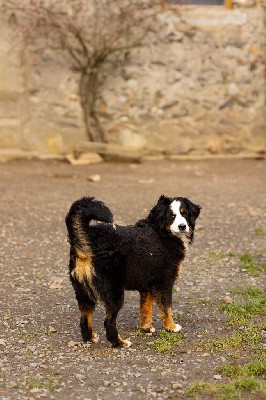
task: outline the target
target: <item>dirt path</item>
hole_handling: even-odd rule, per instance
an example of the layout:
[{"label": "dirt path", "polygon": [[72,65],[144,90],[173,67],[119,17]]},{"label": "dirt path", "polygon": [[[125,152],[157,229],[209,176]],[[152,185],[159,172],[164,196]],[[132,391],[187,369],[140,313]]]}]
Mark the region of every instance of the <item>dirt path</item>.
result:
[{"label": "dirt path", "polygon": [[[229,377],[225,366],[234,363],[243,365],[256,360],[260,362],[263,349],[263,303],[261,290],[265,284],[263,269],[265,262],[266,162],[257,160],[220,160],[205,162],[151,162],[138,165],[108,164],[74,167],[64,163],[16,162],[0,166],[1,199],[0,258],[1,283],[0,288],[0,400],[35,399],[115,399],[118,395],[122,399],[188,399],[192,396],[204,399],[229,398],[241,392],[242,398],[263,399],[261,373],[251,374],[254,385],[235,385],[238,375]],[[95,314],[95,327],[100,336],[99,344],[83,345],[80,340],[79,315],[73,291],[68,279],[68,248],[64,218],[71,202],[84,195],[92,195],[106,202],[113,212],[116,223],[129,224],[146,215],[162,193],[175,196],[186,196],[203,207],[194,243],[185,262],[183,272],[175,287],[173,308],[177,320],[184,328],[181,334],[167,334],[160,330],[160,321],[156,319],[157,334],[148,336],[138,329],[138,294],[127,292],[124,306],[118,318],[121,334],[133,342],[131,350],[112,350],[106,340],[103,327],[103,310],[100,306]],[[98,182],[90,182],[88,178],[98,173],[102,179]],[[194,386],[199,382],[209,382],[207,386]]]}]

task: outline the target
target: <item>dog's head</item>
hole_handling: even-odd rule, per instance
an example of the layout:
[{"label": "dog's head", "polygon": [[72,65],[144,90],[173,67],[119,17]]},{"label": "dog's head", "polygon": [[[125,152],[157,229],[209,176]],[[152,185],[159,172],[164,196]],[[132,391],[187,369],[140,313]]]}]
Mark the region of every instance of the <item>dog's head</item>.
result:
[{"label": "dog's head", "polygon": [[172,198],[162,195],[159,199],[157,203],[149,213],[148,220],[155,225],[162,231],[176,237],[189,239],[190,244],[192,242],[194,233],[195,223],[200,213],[201,207],[193,203],[189,199],[182,197],[176,197]]}]

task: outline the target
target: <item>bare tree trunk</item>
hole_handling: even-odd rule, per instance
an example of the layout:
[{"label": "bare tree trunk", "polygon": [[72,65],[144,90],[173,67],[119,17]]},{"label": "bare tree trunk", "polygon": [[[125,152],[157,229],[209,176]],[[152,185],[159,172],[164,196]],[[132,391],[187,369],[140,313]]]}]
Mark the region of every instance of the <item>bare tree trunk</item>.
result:
[{"label": "bare tree trunk", "polygon": [[104,131],[99,120],[96,108],[96,104],[100,83],[99,85],[98,73],[97,71],[85,70],[81,72],[79,87],[80,102],[84,115],[84,119],[86,130],[87,135],[89,140],[93,142],[97,141],[102,142],[107,142]]}]

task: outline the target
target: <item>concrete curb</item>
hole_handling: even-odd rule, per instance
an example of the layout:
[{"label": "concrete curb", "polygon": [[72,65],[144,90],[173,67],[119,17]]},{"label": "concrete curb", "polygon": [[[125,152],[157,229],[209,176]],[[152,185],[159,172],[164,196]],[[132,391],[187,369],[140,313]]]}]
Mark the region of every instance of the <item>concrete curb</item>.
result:
[{"label": "concrete curb", "polygon": [[[72,158],[74,161],[74,156],[67,154],[56,154],[50,153],[44,154],[40,154],[36,152],[26,151],[19,149],[0,149],[0,164],[20,160],[61,161],[70,163],[73,165],[88,165],[100,162],[120,162],[128,163],[156,161],[164,160],[177,161],[205,161],[209,160],[252,159],[264,160],[266,155],[265,153],[254,153],[256,152],[232,154],[223,153],[212,155],[213,154],[169,155],[170,154],[143,155],[140,157],[129,155],[115,153],[101,158],[103,160],[93,158],[91,161],[89,156],[86,163],[86,157],[79,162],[78,159],[71,163]],[[93,155],[98,157],[98,153],[96,151]],[[82,155],[86,155],[85,151]]]}]

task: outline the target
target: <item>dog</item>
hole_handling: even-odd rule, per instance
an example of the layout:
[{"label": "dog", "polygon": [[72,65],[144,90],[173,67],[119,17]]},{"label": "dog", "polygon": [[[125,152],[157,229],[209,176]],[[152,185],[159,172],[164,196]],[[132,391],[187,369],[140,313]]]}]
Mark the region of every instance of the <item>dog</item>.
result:
[{"label": "dog", "polygon": [[172,314],[172,290],[182,262],[185,258],[186,248],[193,240],[195,223],[200,213],[201,207],[192,203],[189,199],[182,197],[169,197],[162,195],[155,206],[151,210],[146,218],[138,221],[135,225],[121,226],[113,224],[113,214],[104,203],[92,197],[83,197],[72,204],[65,219],[70,247],[69,276],[74,289],[81,314],[80,321],[81,334],[84,342],[98,342],[98,335],[92,330],[92,316],[96,303],[100,301],[104,304],[106,313],[104,324],[107,339],[113,347],[122,348],[127,348],[131,346],[131,342],[122,338],[118,332],[116,324],[118,312],[123,306],[125,290],[131,290],[140,292],[140,327],[147,332],[155,332],[152,320],[153,299],[157,303],[160,311],[162,323],[166,330],[172,332],[179,332],[182,327],[174,322]]}]

